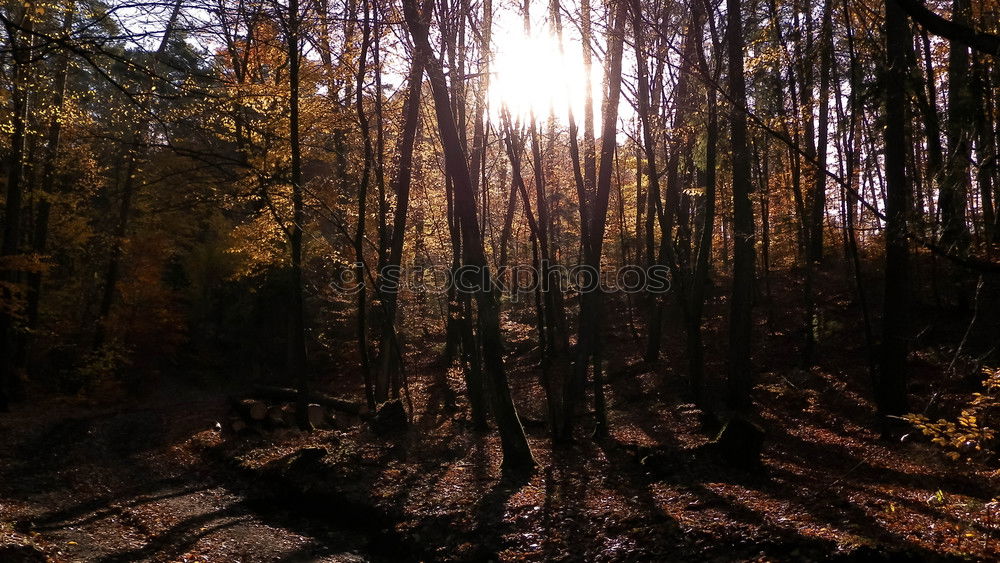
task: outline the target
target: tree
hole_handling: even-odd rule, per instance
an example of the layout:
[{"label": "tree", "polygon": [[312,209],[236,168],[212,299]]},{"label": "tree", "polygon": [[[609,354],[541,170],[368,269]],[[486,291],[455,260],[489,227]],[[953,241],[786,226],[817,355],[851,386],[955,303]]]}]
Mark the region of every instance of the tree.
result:
[{"label": "tree", "polygon": [[907,312],[909,305],[909,254],[907,232],[910,190],[906,172],[905,158],[906,96],[904,87],[907,70],[905,43],[910,34],[904,13],[896,0],[886,0],[885,9],[886,26],[885,35],[886,57],[884,73],[886,87],[885,96],[886,127],[884,132],[886,187],[885,277],[880,368],[875,385],[875,397],[881,415],[899,415],[907,412],[906,383],[907,333],[908,329]]},{"label": "tree", "polygon": [[[51,104],[55,110],[48,124],[45,151],[41,164],[40,199],[37,206],[32,244],[32,250],[37,255],[44,255],[47,250],[48,233],[51,210],[51,198],[55,191],[58,173],[57,164],[62,138],[62,113],[65,109],[65,101],[69,71],[69,54],[64,48],[59,55],[55,70],[53,98]],[[33,333],[37,327],[42,287],[42,272],[36,271],[28,274],[28,293],[25,313],[26,319],[26,330],[18,344],[17,357],[17,369],[24,370],[27,366],[30,346],[33,339]],[[72,1],[65,10],[61,31],[63,38],[70,35],[76,13],[76,4]],[[0,396],[4,392],[0,383]]]},{"label": "tree", "polygon": [[13,73],[11,80],[11,92],[13,131],[11,140],[4,212],[3,238],[0,242],[0,307],[0,409],[0,413],[8,410],[9,394],[13,392],[17,381],[14,371],[12,348],[14,341],[15,309],[13,289],[19,278],[16,270],[7,264],[20,250],[21,229],[22,223],[23,171],[26,154],[27,124],[30,109],[27,83],[31,70],[29,57],[34,39],[33,30],[35,13],[33,3],[27,1],[14,12],[14,21],[4,21],[12,53]]},{"label": "tree", "polygon": [[589,272],[591,287],[582,289],[576,359],[571,376],[567,380],[564,392],[562,439],[571,439],[576,415],[576,406],[586,381],[587,368],[593,362],[594,407],[596,422],[595,437],[604,437],[608,432],[603,384],[601,352],[601,309],[603,305],[603,295],[601,289],[592,284],[599,284],[602,254],[616,145],[616,127],[621,86],[623,46],[627,4],[623,1],[614,2],[604,82],[604,97],[602,103],[601,149],[596,188],[593,199],[587,205],[589,213],[583,242],[584,254],[584,266]]},{"label": "tree", "polygon": [[299,126],[300,84],[300,17],[298,0],[288,0],[286,35],[289,71],[289,124],[290,178],[292,205],[292,215],[287,234],[290,248],[291,262],[291,272],[289,311],[289,371],[299,387],[298,411],[299,425],[307,429],[310,425],[307,414],[309,382],[306,366],[306,348],[302,267],[303,244],[302,243],[304,218],[301,154],[301,143]]},{"label": "tree", "polygon": [[751,360],[751,348],[753,332],[752,312],[755,274],[754,219],[750,195],[753,190],[750,179],[750,156],[747,135],[747,99],[743,60],[743,42],[741,0],[727,0],[727,41],[731,139],[733,216],[734,220],[733,285],[729,324],[729,357],[727,387],[727,400],[729,408],[736,412],[745,413],[751,409],[753,380]]},{"label": "tree", "polygon": [[[707,89],[705,185],[703,216],[695,265],[690,285],[689,300],[686,309],[690,388],[695,402],[708,417],[708,407],[703,395],[704,367],[704,356],[702,340],[702,319],[713,244],[716,197],[716,170],[718,135],[718,113],[717,90],[710,84]],[[719,66],[717,61],[715,71],[710,73],[702,40],[702,21],[705,15],[704,5],[697,2],[692,7],[692,23],[696,36],[696,47],[700,70],[704,76],[712,76],[714,82],[719,75]]]},{"label": "tree", "polygon": [[504,457],[503,466],[506,470],[517,472],[531,469],[535,463],[511,397],[503,362],[497,297],[485,256],[483,242],[479,228],[470,174],[456,125],[446,81],[438,59],[431,49],[428,37],[428,25],[424,18],[429,17],[429,6],[425,4],[422,15],[414,0],[404,0],[403,4],[405,20],[419,57],[424,60],[431,85],[440,136],[445,155],[445,166],[454,186],[455,203],[462,234],[464,263],[472,268],[478,312],[478,326],[481,336],[483,360],[487,377],[486,381],[495,419],[501,439]]},{"label": "tree", "polygon": [[[413,170],[413,152],[420,121],[420,102],[423,83],[424,66],[422,60],[415,55],[411,61],[407,84],[403,129],[397,144],[398,163],[393,185],[396,201],[392,227],[389,257],[385,267],[379,273],[378,291],[382,302],[384,318],[383,337],[381,347],[383,357],[376,387],[387,388],[400,379],[402,350],[395,324],[401,273]],[[477,402],[472,409],[481,413],[481,406]],[[397,277],[393,279],[393,271]]]},{"label": "tree", "polygon": [[[970,234],[966,223],[969,180],[969,162],[971,155],[972,113],[973,109],[969,95],[969,58],[968,47],[957,41],[951,41],[949,47],[948,74],[948,111],[946,125],[947,149],[947,159],[944,178],[940,186],[938,205],[943,226],[939,243],[944,247],[963,253],[968,246]],[[965,24],[970,8],[967,0],[954,0],[953,5],[953,18],[957,24]]]}]

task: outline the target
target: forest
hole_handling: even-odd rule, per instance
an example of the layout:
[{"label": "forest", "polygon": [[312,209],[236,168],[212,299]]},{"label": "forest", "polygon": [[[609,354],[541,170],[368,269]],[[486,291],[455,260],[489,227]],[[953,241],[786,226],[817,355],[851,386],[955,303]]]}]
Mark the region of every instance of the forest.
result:
[{"label": "forest", "polygon": [[0,562],[581,561],[988,561],[1000,559],[1000,23],[998,0],[2,0],[0,18]]}]

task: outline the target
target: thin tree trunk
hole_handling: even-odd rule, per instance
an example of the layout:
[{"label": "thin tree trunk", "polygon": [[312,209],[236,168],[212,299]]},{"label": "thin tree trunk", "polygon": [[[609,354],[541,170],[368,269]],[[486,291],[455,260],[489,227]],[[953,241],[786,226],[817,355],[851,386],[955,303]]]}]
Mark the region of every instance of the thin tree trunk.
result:
[{"label": "thin tree trunk", "polygon": [[289,240],[291,252],[291,274],[289,356],[289,368],[298,388],[299,396],[297,412],[299,425],[305,429],[311,429],[311,424],[307,415],[309,380],[306,368],[306,351],[304,309],[304,292],[302,272],[302,246],[304,210],[301,164],[301,149],[299,117],[300,88],[299,79],[300,64],[299,29],[299,0],[288,0],[288,33],[287,41],[289,65],[290,111],[290,174],[292,198],[292,220],[289,229]]},{"label": "thin tree trunk", "polygon": [[[855,188],[860,150],[860,139],[858,133],[859,114],[863,109],[859,98],[862,76],[854,45],[853,25],[847,0],[842,0],[850,63],[850,111],[846,143],[846,178],[852,195],[860,191]],[[855,286],[864,324],[869,375],[874,378],[877,372],[875,339],[872,325],[867,293],[862,273],[856,229],[856,206],[859,199],[855,196],[847,198],[848,189],[844,191],[845,222],[845,239],[855,281]]]},{"label": "thin tree trunk", "polygon": [[[927,143],[927,169],[926,173],[929,178],[927,182],[928,194],[932,194],[935,187],[941,185],[941,178],[943,167],[943,150],[941,142],[940,124],[937,109],[938,104],[936,80],[931,53],[931,44],[926,30],[922,29],[921,34],[925,69],[926,103],[921,104]],[[936,215],[934,202],[933,198],[927,198],[930,203],[929,213],[932,217]],[[938,223],[937,221],[931,221],[932,233],[936,235]]]},{"label": "thin tree trunk", "polygon": [[973,99],[981,101],[981,109],[976,111],[975,128],[977,139],[977,155],[980,162],[979,167],[978,180],[982,211],[984,239],[987,243],[1000,242],[1000,233],[998,229],[996,207],[997,203],[994,197],[993,176],[998,164],[997,159],[996,138],[992,132],[993,101],[990,97],[990,90],[987,59],[977,55],[973,61],[975,90],[972,94]]},{"label": "thin tree trunk", "polygon": [[[363,0],[362,35],[356,77],[355,106],[363,147],[362,175],[358,187],[357,221],[354,239],[354,245],[356,276],[357,280],[365,280],[365,265],[364,246],[367,224],[367,215],[368,193],[374,156],[371,138],[370,124],[364,104],[364,84],[367,71],[367,60],[372,37],[369,14],[370,9],[368,0]],[[372,376],[368,328],[368,302],[366,285],[361,282],[356,298],[356,336],[362,377],[369,409],[388,399],[388,381],[383,379],[384,386],[377,386]]]},{"label": "thin tree trunk", "polygon": [[[637,90],[638,116],[642,129],[642,144],[645,157],[645,164],[650,202],[659,202],[660,187],[656,163],[656,149],[653,137],[653,127],[649,97],[650,86],[648,77],[647,60],[643,45],[643,38],[646,32],[642,17],[641,6],[639,0],[631,0],[631,15],[634,38],[634,46],[638,79]],[[652,307],[649,315],[647,344],[644,358],[648,363],[658,360],[662,330],[662,302],[665,296],[655,294],[650,301]],[[647,247],[649,254],[647,265],[653,266],[652,255],[653,221],[654,215],[651,205],[647,218],[646,229]],[[662,232],[661,236],[666,237],[670,236],[670,232]]]},{"label": "thin tree trunk", "polygon": [[[704,208],[699,242],[691,284],[689,303],[687,310],[687,347],[690,390],[695,403],[703,412],[706,417],[711,417],[710,409],[704,396],[704,355],[702,339],[702,321],[705,298],[705,291],[709,275],[713,238],[716,198],[716,170],[718,135],[718,113],[717,90],[710,84],[707,88],[707,107]],[[692,16],[696,41],[696,47],[700,69],[703,75],[717,77],[719,73],[709,74],[702,37],[703,19],[706,8],[697,0],[692,7]]]},{"label": "thin tree trunk", "polygon": [[[114,301],[120,270],[120,262],[122,258],[124,240],[128,230],[135,187],[135,175],[146,154],[146,139],[150,122],[144,115],[134,126],[125,149],[125,176],[122,182],[122,191],[119,212],[111,246],[111,253],[105,275],[100,306],[92,347],[96,351],[105,345],[108,320]],[[176,0],[159,45],[153,56],[153,65],[157,66],[161,60],[172,34],[176,20],[179,16],[182,0]],[[146,112],[148,108],[142,107],[139,112]]]},{"label": "thin tree trunk", "polygon": [[423,62],[415,55],[412,60],[407,85],[407,96],[403,110],[404,124],[396,149],[399,160],[393,185],[396,203],[393,221],[389,254],[385,268],[379,272],[379,288],[384,314],[384,323],[381,350],[383,356],[376,388],[392,387],[398,389],[403,367],[401,362],[402,352],[395,323],[402,271],[402,256],[405,239],[412,176],[414,146],[419,124],[420,97],[423,81]]},{"label": "thin tree trunk", "polygon": [[[602,105],[602,128],[599,176],[597,180],[595,197],[590,208],[588,240],[584,242],[585,257],[584,264],[598,280],[606,223],[616,144],[616,129],[621,86],[622,54],[627,3],[617,1],[614,7],[613,27],[609,34],[605,79],[605,95]],[[577,402],[585,385],[587,368],[600,348],[600,314],[604,293],[598,288],[582,292],[577,357],[572,374],[566,381],[564,396],[562,439],[567,440],[572,437]],[[603,401],[603,386],[599,371],[601,366],[595,365],[595,416],[596,420],[595,437],[604,437],[608,431]],[[585,13],[584,18],[589,20],[589,14]]]},{"label": "thin tree trunk", "polygon": [[816,161],[810,222],[812,229],[810,237],[810,260],[814,263],[821,263],[823,259],[824,224],[826,201],[826,176],[829,112],[829,105],[831,85],[831,72],[833,59],[832,0],[825,0],[821,32],[820,79],[818,126]]}]

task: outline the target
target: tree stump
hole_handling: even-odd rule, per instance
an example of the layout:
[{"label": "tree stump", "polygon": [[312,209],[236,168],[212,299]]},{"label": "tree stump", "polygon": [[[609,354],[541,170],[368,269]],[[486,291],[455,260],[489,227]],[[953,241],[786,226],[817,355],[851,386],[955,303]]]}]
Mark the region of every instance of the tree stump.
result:
[{"label": "tree stump", "polygon": [[738,469],[749,470],[759,469],[761,465],[761,456],[764,440],[765,431],[759,424],[737,415],[727,421],[718,435],[711,443],[712,448],[728,466]]},{"label": "tree stump", "polygon": [[398,399],[392,399],[378,405],[371,423],[374,430],[380,433],[388,433],[404,429],[407,424],[406,414],[402,402]]}]

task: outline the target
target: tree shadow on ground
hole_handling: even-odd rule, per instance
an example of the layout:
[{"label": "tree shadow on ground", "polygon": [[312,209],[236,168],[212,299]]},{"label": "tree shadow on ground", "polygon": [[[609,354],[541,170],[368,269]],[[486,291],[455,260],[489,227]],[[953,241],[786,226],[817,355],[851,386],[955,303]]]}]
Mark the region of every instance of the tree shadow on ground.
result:
[{"label": "tree shadow on ground", "polygon": [[187,479],[180,477],[171,477],[133,487],[116,494],[94,498],[72,506],[37,515],[31,518],[30,523],[21,523],[36,531],[58,530],[65,527],[86,525],[102,519],[114,517],[126,510],[147,503],[165,500],[199,492],[209,489],[212,485],[208,483],[198,484],[190,484]]}]

